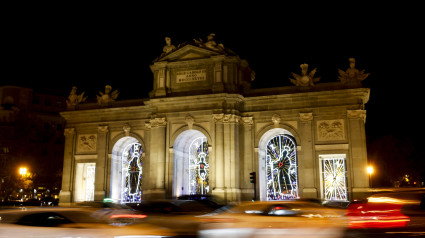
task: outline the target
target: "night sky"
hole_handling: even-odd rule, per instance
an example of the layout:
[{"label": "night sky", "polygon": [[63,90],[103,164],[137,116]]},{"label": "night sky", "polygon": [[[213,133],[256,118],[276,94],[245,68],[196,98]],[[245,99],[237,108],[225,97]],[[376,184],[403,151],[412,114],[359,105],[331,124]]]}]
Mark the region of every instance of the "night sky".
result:
[{"label": "night sky", "polygon": [[[355,2],[342,5],[322,4],[310,5],[306,3],[277,5],[269,4],[248,5],[243,2],[230,6],[225,2],[212,2],[208,4],[192,5],[158,3],[147,7],[126,5],[64,6],[36,6],[36,11],[29,6],[10,9],[2,24],[2,75],[0,85],[14,85],[33,88],[50,88],[57,89],[67,96],[74,85],[93,101],[107,83],[121,92],[118,99],[147,98],[152,87],[153,77],[149,66],[162,52],[166,36],[170,36],[174,45],[201,38],[205,41],[208,34],[216,33],[215,39],[247,61],[256,73],[253,88],[285,86],[290,86],[291,72],[300,73],[299,64],[309,63],[309,70],[317,68],[316,76],[322,77],[319,83],[337,81],[338,69],[347,70],[349,57],[356,58],[356,68],[371,74],[362,84],[371,89],[370,99],[366,106],[367,113],[366,128],[369,158],[379,166],[393,164],[386,177],[407,173],[418,174],[425,168],[425,153],[421,150],[425,141],[423,135],[425,128],[421,114],[423,110],[424,52],[424,18],[419,6],[406,4],[371,6]],[[385,177],[381,171],[381,178]]]}]

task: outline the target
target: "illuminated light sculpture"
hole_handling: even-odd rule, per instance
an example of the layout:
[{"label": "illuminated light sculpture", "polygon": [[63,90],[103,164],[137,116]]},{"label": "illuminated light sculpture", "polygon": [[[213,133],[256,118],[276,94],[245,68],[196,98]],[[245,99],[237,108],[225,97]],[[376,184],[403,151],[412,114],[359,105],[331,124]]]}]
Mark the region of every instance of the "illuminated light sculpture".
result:
[{"label": "illuminated light sculpture", "polygon": [[345,158],[328,158],[322,160],[323,175],[324,197],[325,200],[347,200],[347,190],[346,179]]},{"label": "illuminated light sculpture", "polygon": [[270,140],[267,145],[266,164],[267,172],[266,176],[267,186],[267,200],[280,200],[298,198],[298,186],[297,163],[297,153],[295,140],[291,137],[281,133]]},{"label": "illuminated light sculpture", "polygon": [[126,147],[122,156],[122,202],[127,203],[132,203],[141,202],[142,188],[142,155],[141,144],[137,143],[132,143]]},{"label": "illuminated light sculpture", "polygon": [[94,194],[95,186],[94,188],[95,176],[95,165],[88,165],[86,168],[86,182],[85,189],[86,187],[85,197],[85,201],[94,201]]},{"label": "illuminated light sculpture", "polygon": [[189,190],[190,194],[209,194],[209,158],[208,143],[205,137],[199,137],[192,141],[190,146],[189,153]]}]

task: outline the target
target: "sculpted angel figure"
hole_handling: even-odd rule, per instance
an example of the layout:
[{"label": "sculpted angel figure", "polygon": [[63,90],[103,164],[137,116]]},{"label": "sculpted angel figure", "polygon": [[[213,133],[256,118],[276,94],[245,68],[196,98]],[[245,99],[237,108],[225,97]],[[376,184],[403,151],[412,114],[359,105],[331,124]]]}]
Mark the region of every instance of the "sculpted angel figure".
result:
[{"label": "sculpted angel figure", "polygon": [[86,101],[87,97],[88,96],[84,97],[84,92],[79,95],[77,93],[77,87],[75,86],[73,86],[71,91],[69,95],[67,100],[66,101],[68,107],[74,106],[85,101]]},{"label": "sculpted angel figure", "polygon": [[295,79],[290,78],[290,81],[297,86],[314,86],[314,82],[318,82],[320,79],[320,77],[314,77],[315,72],[316,74],[317,68],[314,68],[309,74],[308,71],[308,64],[302,64],[300,65],[301,71],[301,75],[295,74],[296,73],[291,73],[292,75]]},{"label": "sculpted angel figure", "polygon": [[105,88],[105,93],[99,91],[100,95],[97,95],[97,101],[99,105],[106,104],[115,101],[119,94],[118,90],[116,90],[112,91],[112,87],[110,85],[106,85]]},{"label": "sculpted angel figure", "polygon": [[339,74],[338,78],[341,82],[341,83],[345,84],[349,82],[355,82],[362,81],[370,75],[370,73],[363,73],[366,71],[364,70],[361,71],[355,68],[355,58],[349,58],[349,65],[350,67],[345,71],[338,69]]}]

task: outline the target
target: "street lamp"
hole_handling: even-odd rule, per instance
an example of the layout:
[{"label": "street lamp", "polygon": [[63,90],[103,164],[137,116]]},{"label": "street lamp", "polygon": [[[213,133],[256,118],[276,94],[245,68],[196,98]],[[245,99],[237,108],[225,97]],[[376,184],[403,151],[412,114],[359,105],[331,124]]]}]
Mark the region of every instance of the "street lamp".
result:
[{"label": "street lamp", "polygon": [[372,187],[372,182],[371,177],[374,170],[372,166],[368,166],[367,169],[367,171],[369,175],[369,182],[371,189]]},{"label": "street lamp", "polygon": [[[27,168],[23,167],[19,168],[19,173],[22,177],[23,180],[25,180],[25,177],[27,173]],[[21,201],[23,201],[23,189],[20,189],[21,197]]]},{"label": "street lamp", "polygon": [[25,176],[27,172],[27,168],[23,167],[22,166],[19,170],[20,175],[23,177]]}]

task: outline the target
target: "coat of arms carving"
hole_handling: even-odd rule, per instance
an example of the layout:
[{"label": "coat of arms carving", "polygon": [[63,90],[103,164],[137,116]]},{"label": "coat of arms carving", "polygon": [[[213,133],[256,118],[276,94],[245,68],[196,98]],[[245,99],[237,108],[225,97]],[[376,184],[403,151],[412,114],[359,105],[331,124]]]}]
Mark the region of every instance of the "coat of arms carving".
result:
[{"label": "coat of arms carving", "polygon": [[317,124],[317,130],[318,140],[321,141],[340,140],[344,140],[345,138],[344,121],[343,119],[340,119],[336,120],[326,120],[318,121]]}]

